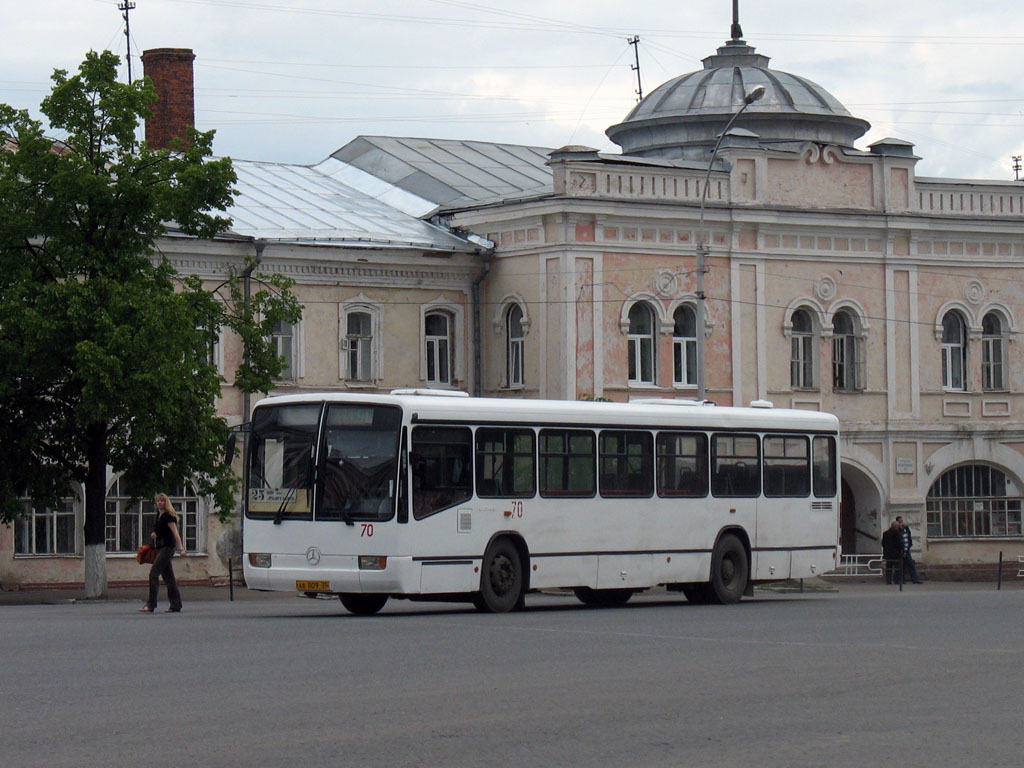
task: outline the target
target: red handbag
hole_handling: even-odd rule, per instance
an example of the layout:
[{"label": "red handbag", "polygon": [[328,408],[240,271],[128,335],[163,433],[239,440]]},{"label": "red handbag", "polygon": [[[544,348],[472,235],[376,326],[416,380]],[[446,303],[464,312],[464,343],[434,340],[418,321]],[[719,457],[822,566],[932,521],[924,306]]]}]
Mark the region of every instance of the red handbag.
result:
[{"label": "red handbag", "polygon": [[155,560],[157,555],[157,548],[147,544],[139,547],[137,551],[136,559],[139,564],[150,564],[156,561]]}]

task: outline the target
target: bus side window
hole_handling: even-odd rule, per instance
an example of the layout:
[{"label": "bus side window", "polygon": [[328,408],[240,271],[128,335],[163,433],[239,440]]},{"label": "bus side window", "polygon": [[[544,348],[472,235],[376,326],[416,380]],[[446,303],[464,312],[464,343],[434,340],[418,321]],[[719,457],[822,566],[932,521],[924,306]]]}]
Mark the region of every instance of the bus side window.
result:
[{"label": "bus side window", "polygon": [[836,474],[836,445],[835,438],[830,436],[816,436],[813,440],[813,488],[815,497],[834,497],[837,491]]},{"label": "bus side window", "polygon": [[536,478],[535,437],[533,430],[523,429],[481,428],[476,430],[476,485],[477,495],[482,498],[532,498],[535,493]]},{"label": "bus side window", "polygon": [[605,430],[600,433],[599,439],[600,493],[602,497],[650,497],[653,493],[653,439],[650,432],[636,431]]},{"label": "bus side window", "polygon": [[656,444],[657,488],[659,497],[705,497],[708,491],[707,452],[707,437],[704,433],[660,432],[657,436]]},{"label": "bus side window", "polygon": [[596,436],[591,430],[541,429],[540,434],[539,465],[540,483],[540,496],[547,498],[582,498],[593,497],[596,492]]},{"label": "bus side window", "polygon": [[712,494],[717,497],[751,497],[760,495],[760,441],[756,435],[714,434],[712,438]]},{"label": "bus side window", "polygon": [[807,497],[810,493],[810,461],[808,439],[804,437],[770,435],[764,437],[763,447],[764,455],[764,495],[768,497]]},{"label": "bus side window", "polygon": [[472,433],[467,427],[416,427],[413,431],[411,460],[413,479],[413,513],[415,519],[421,519],[468,500],[472,494]]}]

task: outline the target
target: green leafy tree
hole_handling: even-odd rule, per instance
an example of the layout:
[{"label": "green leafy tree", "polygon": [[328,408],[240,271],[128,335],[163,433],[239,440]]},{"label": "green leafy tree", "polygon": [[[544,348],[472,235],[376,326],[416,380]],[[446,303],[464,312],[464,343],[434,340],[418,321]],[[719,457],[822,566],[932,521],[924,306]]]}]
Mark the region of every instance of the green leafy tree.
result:
[{"label": "green leafy tree", "polygon": [[0,519],[9,521],[22,511],[18,498],[27,495],[39,503],[56,504],[74,480],[85,487],[85,585],[88,598],[106,594],[105,507],[107,466],[120,473],[139,496],[152,494],[174,480],[189,479],[201,494],[210,494],[222,519],[233,511],[238,479],[222,459],[228,426],[215,410],[223,382],[209,353],[223,326],[240,335],[247,361],[236,372],[235,385],[247,392],[267,391],[283,367],[269,335],[277,321],[297,322],[300,309],[287,280],[273,278],[245,301],[237,274],[230,276],[214,295],[197,277],[181,278],[156,249],[170,222],[182,233],[211,239],[231,223],[221,214],[230,203],[235,175],[229,159],[211,158],[213,132],[194,132],[173,151],[138,146],[134,135],[156,97],[150,82],[118,83],[115,54],[90,52],[75,75],[56,69],[51,92],[40,105],[51,130],[62,133],[58,143],[28,113],[0,104],[0,314],[0,437],[7,457],[0,464]]}]

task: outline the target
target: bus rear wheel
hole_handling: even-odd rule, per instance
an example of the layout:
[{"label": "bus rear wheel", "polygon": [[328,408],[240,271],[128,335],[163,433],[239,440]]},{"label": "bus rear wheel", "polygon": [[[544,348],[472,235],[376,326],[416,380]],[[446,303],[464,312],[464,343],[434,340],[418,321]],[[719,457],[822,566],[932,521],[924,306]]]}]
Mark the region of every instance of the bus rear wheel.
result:
[{"label": "bus rear wheel", "polygon": [[382,594],[341,593],[339,598],[343,606],[351,613],[357,615],[373,615],[380,611],[386,603],[389,595]]},{"label": "bus rear wheel", "polygon": [[507,539],[500,539],[492,544],[483,558],[479,597],[473,601],[478,609],[490,612],[499,613],[509,612],[522,606],[524,591],[522,564],[518,549]]},{"label": "bus rear wheel", "polygon": [[587,587],[578,587],[573,589],[574,596],[587,606],[612,606],[625,604],[635,592],[630,589],[594,589]]},{"label": "bus rear wheel", "polygon": [[746,590],[749,573],[749,565],[745,548],[736,536],[726,535],[720,539],[713,553],[711,570],[710,597],[716,602],[722,604],[731,604],[739,601]]}]

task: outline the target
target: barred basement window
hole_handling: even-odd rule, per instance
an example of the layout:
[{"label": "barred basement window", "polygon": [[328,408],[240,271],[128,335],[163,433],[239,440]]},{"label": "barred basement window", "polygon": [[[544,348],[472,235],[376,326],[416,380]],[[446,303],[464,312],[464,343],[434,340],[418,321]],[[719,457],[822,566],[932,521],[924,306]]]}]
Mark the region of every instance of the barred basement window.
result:
[{"label": "barred basement window", "polygon": [[953,538],[1022,537],[1022,501],[1020,491],[1015,481],[1003,472],[991,466],[980,464],[970,464],[952,468],[939,477],[929,491],[927,498],[927,530],[929,539]]}]

